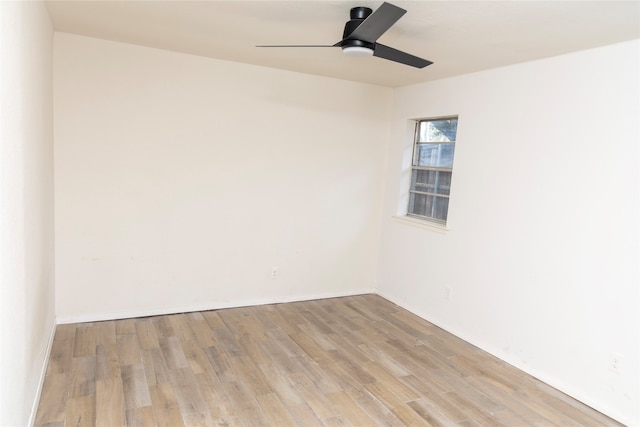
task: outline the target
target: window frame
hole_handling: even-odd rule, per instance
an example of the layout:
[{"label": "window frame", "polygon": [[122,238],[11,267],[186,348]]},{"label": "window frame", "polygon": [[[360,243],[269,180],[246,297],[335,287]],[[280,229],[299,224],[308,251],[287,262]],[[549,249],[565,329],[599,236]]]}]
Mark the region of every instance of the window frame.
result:
[{"label": "window frame", "polygon": [[[420,141],[420,129],[422,123],[446,120],[459,120],[459,115],[449,115],[444,116],[415,119],[410,121],[414,124],[411,155],[409,167],[409,182],[406,188],[407,194],[406,202],[404,210],[406,219],[419,222],[428,225],[446,229],[449,211],[449,201],[451,198],[451,182],[449,183],[449,189],[448,194],[438,193],[438,184],[437,179],[433,186],[433,192],[415,190],[414,178],[414,171],[423,171],[446,172],[451,173],[451,181],[453,178],[453,168],[455,160],[455,147],[451,167],[433,166],[418,166],[419,144],[446,145],[455,145],[457,142],[457,123],[456,126],[456,135],[454,141]],[[412,198],[412,194],[419,194],[433,197],[434,201],[438,198],[443,198],[447,199],[447,203],[445,219],[422,215],[410,212]],[[433,205],[432,212],[436,209],[435,202]]]}]

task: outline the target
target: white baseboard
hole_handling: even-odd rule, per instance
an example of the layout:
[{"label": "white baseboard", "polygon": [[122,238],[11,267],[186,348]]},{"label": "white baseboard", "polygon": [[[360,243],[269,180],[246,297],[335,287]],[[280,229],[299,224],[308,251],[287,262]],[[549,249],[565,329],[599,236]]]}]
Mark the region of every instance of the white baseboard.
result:
[{"label": "white baseboard", "polygon": [[47,345],[45,352],[45,356],[43,361],[37,388],[29,419],[29,427],[34,425],[38,407],[48,366],[49,359],[51,354],[52,346],[56,330],[57,323],[54,322],[52,326]]},{"label": "white baseboard", "polygon": [[312,294],[307,295],[272,297],[268,298],[240,300],[231,302],[212,302],[196,305],[167,307],[127,311],[97,313],[74,315],[63,315],[57,317],[57,324],[80,323],[112,320],[181,313],[222,309],[260,305],[305,301],[375,293],[377,292],[372,288],[344,292]]},{"label": "white baseboard", "polygon": [[561,392],[566,394],[590,407],[627,426],[632,427],[640,427],[640,424],[634,423],[626,416],[611,408],[605,406],[560,380],[523,363],[521,360],[514,359],[513,356],[492,348],[471,338],[449,326],[433,320],[421,311],[402,301],[397,300],[381,291],[375,289],[374,293],[448,332],[465,341],[475,346],[539,380]]}]

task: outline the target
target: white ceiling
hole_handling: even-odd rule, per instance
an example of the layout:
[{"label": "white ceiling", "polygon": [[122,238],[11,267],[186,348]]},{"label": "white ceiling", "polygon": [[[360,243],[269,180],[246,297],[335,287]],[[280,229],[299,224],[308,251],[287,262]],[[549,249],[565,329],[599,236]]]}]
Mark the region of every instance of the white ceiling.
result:
[{"label": "white ceiling", "polygon": [[400,50],[431,60],[434,64],[423,69],[417,69],[377,58],[353,58],[344,56],[339,48],[255,48],[259,44],[332,44],[340,40],[351,7],[364,6],[376,9],[382,1],[152,1],[53,1],[46,2],[56,31],[71,33],[233,61],[387,86],[396,87],[543,58],[632,39],[640,38],[640,1],[389,1],[409,11],[378,41]]}]

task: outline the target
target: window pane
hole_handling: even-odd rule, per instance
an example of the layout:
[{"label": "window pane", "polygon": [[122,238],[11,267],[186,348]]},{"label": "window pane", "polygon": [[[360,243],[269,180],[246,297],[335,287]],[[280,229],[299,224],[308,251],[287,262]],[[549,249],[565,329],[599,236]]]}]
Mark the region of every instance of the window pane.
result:
[{"label": "window pane", "polygon": [[414,193],[410,193],[408,213],[416,215],[427,216],[427,211],[431,212],[431,206],[427,206],[429,196]]},{"label": "window pane", "polygon": [[414,166],[440,167],[447,168],[452,168],[455,148],[455,144],[416,144],[416,153],[414,161]]},{"label": "window pane", "polygon": [[434,213],[433,217],[441,220],[446,221],[447,217],[449,199],[441,197],[435,197],[435,206]]},{"label": "window pane", "polygon": [[408,213],[436,219],[446,221],[448,208],[449,199],[445,197],[441,197],[414,193],[410,193],[410,196]]},{"label": "window pane", "polygon": [[457,126],[457,118],[451,118],[453,119],[448,119],[428,121],[421,121],[419,129],[418,142],[452,142],[456,140]]},{"label": "window pane", "polygon": [[450,186],[452,173],[450,172],[426,170],[413,170],[412,173],[411,189],[416,191],[441,194],[446,195],[450,195]]}]

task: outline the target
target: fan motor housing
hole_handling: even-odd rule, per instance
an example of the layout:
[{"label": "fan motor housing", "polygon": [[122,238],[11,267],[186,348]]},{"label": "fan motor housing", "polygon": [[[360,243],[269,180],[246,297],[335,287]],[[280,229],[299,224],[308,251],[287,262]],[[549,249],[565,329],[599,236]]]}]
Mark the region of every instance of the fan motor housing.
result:
[{"label": "fan motor housing", "polygon": [[372,9],[367,7],[355,7],[350,10],[350,19],[354,20],[355,19],[359,19],[363,20],[367,18],[372,13]]},{"label": "fan motor housing", "polygon": [[343,40],[348,38],[347,37],[372,13],[372,9],[365,7],[355,7],[350,10],[350,19],[345,25],[343,35]]}]

